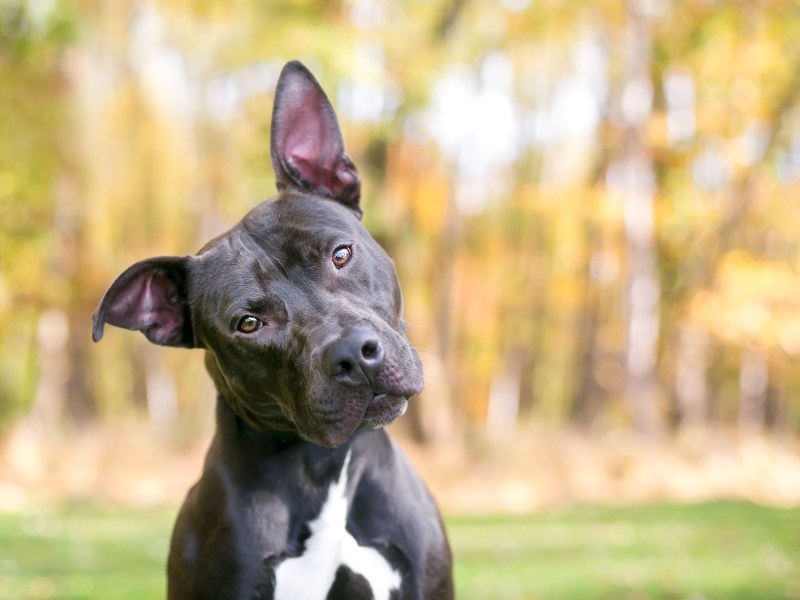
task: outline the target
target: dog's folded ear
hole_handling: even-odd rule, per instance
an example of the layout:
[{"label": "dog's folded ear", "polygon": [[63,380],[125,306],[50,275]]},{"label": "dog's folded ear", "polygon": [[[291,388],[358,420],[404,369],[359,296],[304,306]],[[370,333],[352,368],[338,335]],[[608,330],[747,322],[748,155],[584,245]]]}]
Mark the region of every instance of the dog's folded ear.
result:
[{"label": "dog's folded ear", "polygon": [[272,118],[271,153],[278,189],[290,186],[320,196],[328,197],[340,202],[361,216],[360,200],[360,181],[356,168],[345,152],[343,140],[335,113],[330,102],[319,84],[310,72],[299,61],[291,61],[284,67],[278,81]]},{"label": "dog's folded ear", "polygon": [[121,274],[106,292],[93,316],[93,341],[98,342],[102,337],[105,323],[128,329],[141,331],[151,342],[160,345],[191,348],[195,346],[193,329],[187,293],[188,265],[190,256],[152,258],[134,264]]}]

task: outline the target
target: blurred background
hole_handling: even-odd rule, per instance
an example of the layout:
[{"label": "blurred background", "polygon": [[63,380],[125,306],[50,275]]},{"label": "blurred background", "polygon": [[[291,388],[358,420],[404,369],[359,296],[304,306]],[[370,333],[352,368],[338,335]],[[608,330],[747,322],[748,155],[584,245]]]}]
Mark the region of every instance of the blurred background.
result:
[{"label": "blurred background", "polygon": [[[759,594],[742,585],[715,596],[681,579],[676,563],[649,589],[654,570],[639,564],[608,584],[608,598],[800,598],[800,540],[775,541],[800,522],[800,391],[800,229],[800,4],[795,0],[602,0],[452,0],[136,1],[0,0],[0,506],[9,539],[34,554],[69,534],[76,518],[88,532],[116,506],[158,523],[156,550],[143,541],[159,577],[171,517],[198,472],[211,434],[214,393],[199,353],[155,347],[139,335],[110,328],[99,346],[90,342],[91,315],[108,284],[128,265],[145,257],[193,252],[275,191],[269,153],[269,122],[276,78],[285,61],[298,57],[316,74],[338,111],[348,152],[362,173],[366,226],[395,259],[412,339],[426,364],[426,391],[393,429],[425,476],[454,527],[456,557],[490,556],[457,572],[464,598],[572,598],[525,584],[526,566],[508,593],[480,567],[501,562],[509,531],[526,532],[552,550],[556,530],[607,549],[641,541],[636,513],[611,514],[612,529],[571,529],[590,518],[573,506],[667,506],[676,522],[716,523],[708,514],[730,514],[729,526],[763,520],[774,524],[757,543],[743,533],[742,547],[755,548]],[[19,597],[92,597],[101,558],[95,544],[71,573],[95,570],[95,579],[52,579],[52,565],[0,555],[0,580]],[[511,514],[557,521],[472,521],[470,517]],[[671,503],[693,501],[689,518]],[[732,546],[729,538],[713,542],[723,555]],[[764,590],[765,576],[776,583],[774,596]]]}]

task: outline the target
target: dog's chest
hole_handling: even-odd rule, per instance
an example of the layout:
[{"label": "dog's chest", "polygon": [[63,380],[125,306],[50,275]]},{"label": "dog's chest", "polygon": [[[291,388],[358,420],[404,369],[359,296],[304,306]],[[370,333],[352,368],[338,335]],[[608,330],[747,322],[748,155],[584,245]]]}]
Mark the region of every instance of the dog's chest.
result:
[{"label": "dog's chest", "polygon": [[377,600],[389,600],[393,590],[398,590],[401,582],[400,575],[377,549],[360,545],[346,528],[348,501],[346,496],[347,474],[350,458],[349,453],[338,480],[331,484],[327,497],[318,516],[308,524],[310,535],[306,541],[304,551],[300,556],[285,559],[275,567],[275,589],[274,596],[276,600],[323,600],[340,595],[355,597],[356,590],[348,594],[348,586],[357,586],[359,597],[371,597]]}]

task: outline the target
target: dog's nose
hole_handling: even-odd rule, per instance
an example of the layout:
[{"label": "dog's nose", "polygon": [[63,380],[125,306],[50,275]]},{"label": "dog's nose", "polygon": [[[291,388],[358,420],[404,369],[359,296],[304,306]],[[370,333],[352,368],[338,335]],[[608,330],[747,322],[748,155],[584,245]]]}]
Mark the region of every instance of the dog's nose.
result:
[{"label": "dog's nose", "polygon": [[376,333],[369,327],[361,325],[353,328],[337,340],[331,343],[326,349],[323,355],[323,363],[327,369],[329,375],[338,382],[353,387],[368,384],[372,385],[375,377],[384,364],[384,351]]}]

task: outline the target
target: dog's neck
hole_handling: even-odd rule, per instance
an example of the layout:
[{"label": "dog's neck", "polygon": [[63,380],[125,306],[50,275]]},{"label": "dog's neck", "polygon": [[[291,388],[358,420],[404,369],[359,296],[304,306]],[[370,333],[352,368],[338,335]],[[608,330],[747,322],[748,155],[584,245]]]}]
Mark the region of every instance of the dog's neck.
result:
[{"label": "dog's neck", "polygon": [[[296,432],[288,431],[274,430],[258,431],[249,426],[246,422],[237,415],[233,414],[235,421],[237,433],[239,438],[244,439],[272,441],[277,444],[282,444],[286,445],[297,442],[303,441]],[[223,396],[219,396],[219,401],[227,403]]]},{"label": "dog's neck", "polygon": [[326,463],[329,458],[334,463],[340,463],[353,439],[336,448],[325,448],[312,443],[301,437],[291,426],[288,420],[275,420],[277,426],[257,429],[249,424],[236,410],[235,397],[233,403],[228,395],[233,393],[224,385],[224,381],[215,367],[215,362],[212,357],[205,362],[217,387],[216,425],[217,437],[224,447],[235,452],[245,452],[249,460],[256,460],[259,456],[268,460],[279,454],[294,454],[298,452],[309,457],[315,462],[321,460]]},{"label": "dog's neck", "polygon": [[334,449],[318,446],[301,438],[297,433],[288,431],[255,431],[235,414],[224,397],[218,395],[216,411],[216,440],[211,455],[228,457],[223,461],[233,478],[242,477],[251,483],[258,481],[257,486],[272,489],[283,488],[290,489],[293,495],[313,488],[323,490],[340,475],[343,465],[355,438],[364,432],[358,432],[346,443]]},{"label": "dog's neck", "polygon": [[[215,385],[220,401],[225,403],[235,420],[235,430],[238,437],[252,438],[261,437],[274,438],[278,441],[300,440],[293,427],[292,423],[281,411],[277,406],[263,407],[257,415],[249,415],[247,411],[247,403],[240,400],[229,386],[218,365],[213,353],[206,351],[205,366]],[[224,416],[218,414],[218,421],[222,417],[225,421]],[[218,422],[218,428],[223,425]]]},{"label": "dog's neck", "polygon": [[258,430],[248,425],[236,412],[233,405],[222,391],[217,389],[216,425],[218,434],[226,440],[259,441],[272,441],[284,443],[301,440],[295,432],[280,429]]}]

